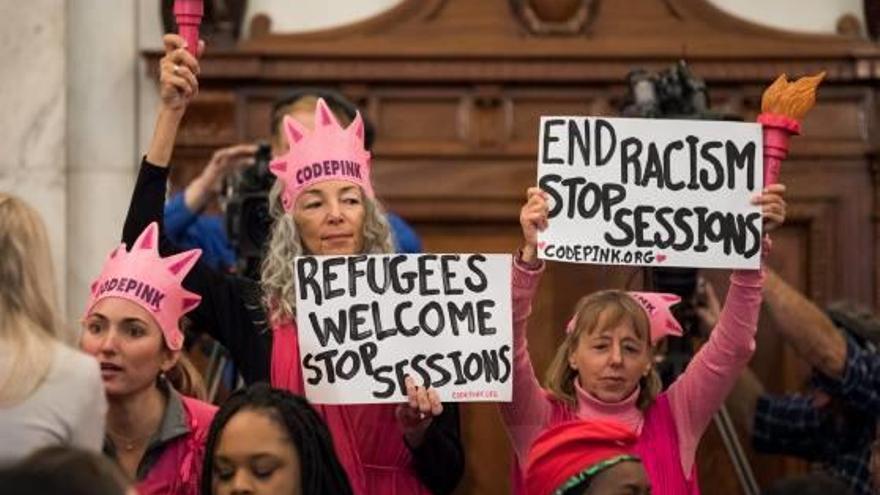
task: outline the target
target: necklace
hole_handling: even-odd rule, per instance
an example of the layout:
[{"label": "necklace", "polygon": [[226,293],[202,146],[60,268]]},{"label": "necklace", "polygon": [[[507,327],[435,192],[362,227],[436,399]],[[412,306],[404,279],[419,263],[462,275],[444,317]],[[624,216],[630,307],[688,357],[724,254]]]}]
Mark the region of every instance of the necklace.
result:
[{"label": "necklace", "polygon": [[120,448],[126,452],[130,452],[134,451],[136,447],[150,437],[151,434],[144,435],[132,438],[126,437],[113,432],[108,427],[107,432],[115,447]]}]

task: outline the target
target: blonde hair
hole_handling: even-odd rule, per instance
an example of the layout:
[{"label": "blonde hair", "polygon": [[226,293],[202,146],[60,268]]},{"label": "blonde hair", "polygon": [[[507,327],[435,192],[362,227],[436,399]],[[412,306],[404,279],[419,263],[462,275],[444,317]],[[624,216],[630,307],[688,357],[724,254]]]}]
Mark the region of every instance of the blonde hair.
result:
[{"label": "blonde hair", "polygon": [[164,374],[165,378],[172,387],[181,394],[204,401],[208,399],[207,389],[204,382],[202,375],[185,353],[181,352],[178,360],[172,368]]},{"label": "blonde hair", "polygon": [[52,347],[54,342],[61,341],[70,344],[71,335],[66,335],[57,314],[53,270],[48,238],[44,224],[37,212],[17,197],[0,192],[0,346],[6,359],[0,362],[0,405],[12,405],[29,397],[45,379],[51,367],[54,354]]},{"label": "blonde hair", "polygon": [[[269,209],[274,221],[267,248],[261,267],[261,284],[265,306],[269,313],[270,321],[274,324],[295,319],[295,293],[294,258],[304,254],[311,254],[306,251],[292,215],[285,212],[281,204],[280,195],[283,188],[281,181],[276,181],[269,195]],[[362,254],[381,254],[394,252],[390,228],[382,207],[378,200],[363,195],[365,211],[365,218],[363,226],[363,245]]]},{"label": "blonde hair", "polygon": [[[647,344],[648,352],[652,354],[650,343],[650,323],[646,314],[636,301],[625,292],[616,290],[604,290],[585,296],[576,304],[574,330],[566,335],[565,339],[558,349],[547,371],[545,381],[546,388],[558,399],[572,405],[577,403],[574,381],[578,376],[577,371],[571,368],[569,358],[576,348],[582,335],[588,334],[624,323],[629,323],[643,341]],[[637,407],[644,412],[651,405],[662,389],[662,384],[656,371],[652,366],[650,372],[639,380],[640,392],[637,402]]]}]

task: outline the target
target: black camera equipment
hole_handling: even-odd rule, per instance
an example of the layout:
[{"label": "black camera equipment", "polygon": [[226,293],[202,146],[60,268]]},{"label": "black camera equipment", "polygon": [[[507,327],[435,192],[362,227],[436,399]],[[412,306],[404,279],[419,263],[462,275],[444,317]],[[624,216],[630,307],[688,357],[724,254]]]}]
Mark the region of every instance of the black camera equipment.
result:
[{"label": "black camera equipment", "polygon": [[681,325],[684,338],[667,340],[665,356],[662,362],[658,364],[658,371],[665,387],[670,385],[684,370],[692,358],[693,352],[691,337],[699,334],[699,322],[695,307],[697,286],[699,277],[699,270],[692,268],[672,268],[659,267],[650,269],[650,276],[651,288],[656,291],[674,294],[681,298],[681,302],[672,308],[673,315]]},{"label": "black camera equipment", "polygon": [[266,143],[260,143],[256,152],[254,165],[231,178],[227,184],[226,223],[228,236],[237,256],[237,272],[258,281],[263,249],[271,227],[272,221],[268,206],[268,192],[274,183],[275,177],[268,169],[271,158],[271,147]]},{"label": "black camera equipment", "polygon": [[[648,118],[704,120],[742,120],[738,116],[714,112],[709,109],[709,98],[705,83],[691,73],[684,61],[680,61],[665,72],[651,73],[641,69],[630,72],[627,77],[628,89],[621,112],[622,116]],[[650,269],[649,282],[652,290],[676,294],[683,300],[671,310],[683,328],[683,338],[667,339],[665,353],[657,368],[665,387],[669,386],[685,369],[694,355],[694,338],[699,336],[699,322],[696,309],[699,274],[698,269],[654,267]],[[713,419],[732,462],[744,494],[758,495],[758,487],[753,471],[741,445],[728,410],[724,405]]]}]

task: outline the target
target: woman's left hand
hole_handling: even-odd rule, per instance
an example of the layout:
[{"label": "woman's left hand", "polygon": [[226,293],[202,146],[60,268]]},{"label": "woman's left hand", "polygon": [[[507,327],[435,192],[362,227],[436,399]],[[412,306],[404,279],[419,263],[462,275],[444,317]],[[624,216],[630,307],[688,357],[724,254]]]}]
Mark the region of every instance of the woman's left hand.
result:
[{"label": "woman's left hand", "polygon": [[786,188],[783,184],[774,184],[764,188],[763,192],[752,200],[752,205],[762,206],[762,213],[764,224],[764,232],[769,232],[776,229],[784,223],[786,216],[786,203],[784,199]]},{"label": "woman's left hand", "polygon": [[396,416],[408,444],[412,447],[419,447],[424,440],[424,436],[434,417],[440,415],[444,409],[435,389],[418,386],[412,377],[407,376],[405,382],[407,390],[408,402],[397,407]]}]

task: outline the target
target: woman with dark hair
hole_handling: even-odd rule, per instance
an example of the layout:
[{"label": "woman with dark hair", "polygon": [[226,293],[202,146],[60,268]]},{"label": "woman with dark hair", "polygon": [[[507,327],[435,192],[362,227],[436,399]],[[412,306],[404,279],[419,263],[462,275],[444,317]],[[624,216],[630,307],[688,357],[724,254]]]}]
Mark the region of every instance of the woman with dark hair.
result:
[{"label": "woman with dark hair", "polygon": [[328,429],[316,412],[305,399],[280,389],[273,389],[265,384],[257,384],[233,394],[221,407],[210,427],[202,473],[201,495],[223,495],[237,493],[289,495],[294,494],[351,494],[352,490],[345,472],[336,455]]}]

